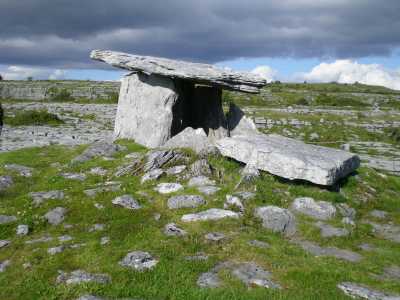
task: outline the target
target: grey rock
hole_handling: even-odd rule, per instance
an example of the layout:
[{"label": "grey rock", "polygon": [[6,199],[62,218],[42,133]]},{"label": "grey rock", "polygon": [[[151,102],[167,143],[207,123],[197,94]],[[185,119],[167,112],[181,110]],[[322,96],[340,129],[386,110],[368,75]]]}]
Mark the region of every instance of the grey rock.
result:
[{"label": "grey rock", "polygon": [[105,245],[109,243],[110,242],[110,238],[107,236],[103,237],[102,237],[100,241],[101,246],[102,245]]},{"label": "grey rock", "polygon": [[11,243],[9,240],[0,240],[0,249],[7,246]]},{"label": "grey rock", "polygon": [[79,163],[87,161],[92,159],[96,157],[104,156],[109,157],[120,151],[124,151],[127,147],[103,141],[99,141],[92,144],[80,155],[76,157],[72,160],[72,163]]},{"label": "grey rock", "polygon": [[114,66],[136,72],[138,71],[147,74],[151,74],[160,75],[164,77],[177,78],[190,81],[208,84],[212,86],[219,86],[224,88],[242,91],[252,93],[257,93],[261,87],[265,85],[266,81],[259,76],[249,73],[243,73],[219,69],[214,66],[205,64],[187,62],[162,58],[146,56],[140,56],[118,52],[99,50],[93,50],[90,56],[93,59],[105,62]]},{"label": "grey rock", "polygon": [[353,219],[348,217],[344,217],[343,219],[342,217],[341,223],[345,225],[355,226],[356,225]]},{"label": "grey rock", "polygon": [[63,235],[58,237],[59,242],[63,242],[61,243],[67,242],[73,240],[73,238],[69,235]]},{"label": "grey rock", "polygon": [[146,161],[144,167],[144,171],[147,172],[154,169],[159,169],[168,164],[172,164],[186,159],[186,157],[181,151],[177,150],[152,150],[147,153],[146,157]]},{"label": "grey rock", "polygon": [[383,272],[384,273],[377,278],[383,279],[400,281],[400,268],[399,266],[391,265],[393,266],[386,267],[384,268]]},{"label": "grey rock", "polygon": [[0,216],[0,224],[6,224],[11,223],[17,221],[17,218],[15,216],[1,215]]},{"label": "grey rock", "polygon": [[192,164],[191,165],[189,170],[191,175],[196,177],[199,176],[208,176],[212,174],[212,168],[207,159],[201,159],[196,161]]},{"label": "grey rock", "polygon": [[343,228],[338,228],[322,222],[318,222],[314,224],[321,229],[321,235],[323,238],[336,237],[340,237],[347,236],[349,235],[349,231],[347,229]]},{"label": "grey rock", "polygon": [[169,198],[167,204],[169,209],[192,208],[193,208],[206,204],[206,203],[205,199],[201,196],[197,195],[178,195],[180,196],[176,196]]},{"label": "grey rock", "polygon": [[298,241],[298,240],[293,242],[301,247],[306,251],[316,256],[332,256],[339,259],[345,260],[351,262],[358,262],[362,259],[361,255],[355,252],[353,252],[349,250],[341,249],[334,247],[327,247],[325,248],[318,245],[312,242],[306,241]]},{"label": "grey rock", "polygon": [[1,262],[0,263],[0,273],[1,273],[5,272],[8,267],[10,266],[11,262],[10,260],[6,260]]},{"label": "grey rock", "polygon": [[197,176],[191,178],[188,183],[188,186],[194,187],[205,186],[214,185],[215,183],[214,181],[209,179],[208,177],[202,176]]},{"label": "grey rock", "polygon": [[162,194],[166,194],[173,193],[179,191],[183,189],[183,187],[181,184],[177,183],[160,183],[153,189]]},{"label": "grey rock", "polygon": [[29,226],[27,225],[21,224],[17,226],[16,234],[19,235],[24,235],[24,236],[28,234],[29,232]]},{"label": "grey rock", "polygon": [[164,233],[168,236],[183,236],[187,235],[187,232],[181,228],[179,227],[174,223],[168,223],[170,224],[166,224],[164,228]]},{"label": "grey rock", "polygon": [[94,225],[90,227],[88,231],[90,232],[103,231],[105,229],[105,225],[103,224],[94,224]]},{"label": "grey rock", "polygon": [[88,196],[89,197],[95,197],[97,194],[107,192],[115,192],[120,190],[121,188],[121,182],[117,181],[111,181],[98,185],[98,187],[91,189],[84,190],[84,194]]},{"label": "grey rock", "polygon": [[249,287],[256,286],[267,288],[281,288],[279,284],[276,283],[271,280],[271,274],[256,264],[252,262],[248,263],[241,263],[234,267],[231,272],[235,276]]},{"label": "grey rock", "polygon": [[31,244],[42,243],[49,242],[53,240],[53,238],[49,236],[44,236],[33,240],[29,240],[24,243],[30,245]]},{"label": "grey rock", "polygon": [[328,220],[334,217],[336,213],[336,209],[331,203],[324,201],[316,201],[312,198],[308,197],[300,197],[295,199],[291,206],[291,209],[296,212],[304,214],[316,219],[323,220]]},{"label": "grey rock", "polygon": [[146,270],[151,269],[156,266],[158,262],[150,253],[142,251],[135,251],[127,254],[124,258],[120,263],[121,266],[127,267],[138,271],[142,271]]},{"label": "grey rock", "polygon": [[101,167],[93,167],[95,168],[91,168],[89,171],[90,174],[100,176],[104,176],[106,175],[108,171],[105,169]]},{"label": "grey rock", "polygon": [[217,141],[216,144],[222,155],[232,158],[241,162],[255,166],[260,170],[266,171],[274,175],[293,180],[297,179],[309,181],[316,184],[323,185],[332,185],[338,180],[353,172],[359,166],[360,162],[358,156],[344,151],[312,145],[304,144],[303,142],[277,135],[271,135],[257,134],[246,136],[246,135],[224,138]]},{"label": "grey rock", "polygon": [[60,284],[62,283],[67,285],[71,285],[84,283],[93,282],[101,284],[106,284],[110,282],[111,282],[111,278],[109,275],[105,274],[92,274],[82,270],[76,270],[69,273],[65,272],[59,271],[59,274],[56,280],[56,282]]},{"label": "grey rock", "polygon": [[226,237],[226,235],[222,233],[218,232],[210,232],[205,235],[204,238],[209,241],[218,242],[225,239]]},{"label": "grey rock", "polygon": [[259,248],[268,248],[271,246],[267,243],[262,241],[256,240],[251,240],[247,243],[251,246]]},{"label": "grey rock", "polygon": [[197,285],[202,288],[216,288],[220,286],[221,286],[221,281],[219,278],[218,273],[212,272],[205,272],[200,275],[197,281]]},{"label": "grey rock", "polygon": [[341,204],[337,204],[336,206],[342,216],[346,218],[354,219],[356,216],[356,210],[345,203],[339,203]]},{"label": "grey rock", "polygon": [[289,210],[285,209],[275,206],[266,206],[264,207],[260,207],[255,209],[254,215],[257,217],[262,219],[263,223],[263,227],[273,231],[274,232],[278,232],[283,234],[286,236],[291,236],[295,234],[296,230],[296,220],[293,214]]},{"label": "grey rock", "polygon": [[41,192],[32,192],[29,194],[30,196],[33,200],[33,204],[37,206],[48,200],[60,200],[64,199],[65,196],[63,191],[55,190],[51,190],[53,191]]},{"label": "grey rock", "polygon": [[203,261],[208,260],[209,257],[203,252],[199,252],[194,255],[192,256],[187,256],[186,255],[185,260],[190,261]]},{"label": "grey rock", "polygon": [[56,207],[45,214],[44,217],[47,221],[49,223],[52,225],[58,225],[63,222],[65,218],[65,214],[67,213],[67,209],[66,209],[62,207]]},{"label": "grey rock", "polygon": [[400,243],[400,226],[395,225],[391,224],[380,224],[372,222],[366,222],[369,224],[373,227],[373,232],[385,239],[398,243]]},{"label": "grey rock", "polygon": [[169,175],[176,175],[180,174],[184,171],[185,171],[187,167],[185,166],[187,165],[177,165],[179,166],[175,166],[167,169],[166,172]]},{"label": "grey rock", "polygon": [[357,247],[364,251],[376,251],[377,249],[376,247],[367,243],[363,243],[361,244]]},{"label": "grey rock", "polygon": [[241,213],[244,213],[245,209],[244,205],[239,197],[234,196],[230,195],[226,195],[226,200],[224,203],[224,209],[235,208]]},{"label": "grey rock", "polygon": [[168,140],[162,147],[166,149],[183,148],[187,148],[191,149],[197,153],[204,151],[211,146],[211,142],[208,138],[203,128],[194,129],[191,127],[187,127],[182,131]]},{"label": "grey rock", "polygon": [[59,175],[66,179],[73,180],[82,181],[86,180],[86,176],[85,174],[75,173],[62,173]]},{"label": "grey rock", "polygon": [[141,183],[152,180],[156,180],[160,178],[164,173],[165,172],[161,169],[154,169],[150,171],[146,173],[145,173],[141,179]]},{"label": "grey rock", "polygon": [[135,210],[140,209],[141,207],[139,203],[130,195],[123,195],[118,197],[117,197],[111,202],[115,205],[121,206],[128,209]]},{"label": "grey rock", "polygon": [[368,214],[372,217],[379,219],[383,219],[387,217],[387,212],[379,210],[373,210]]},{"label": "grey rock", "polygon": [[220,189],[221,188],[212,185],[208,186],[209,185],[205,186],[201,186],[197,187],[197,190],[202,193],[206,195],[212,195],[219,191]]},{"label": "grey rock", "polygon": [[3,167],[6,169],[10,171],[12,171],[17,172],[20,176],[27,177],[31,177],[33,172],[33,170],[32,168],[21,165],[15,164],[7,164]]},{"label": "grey rock", "polygon": [[138,159],[136,159],[132,162],[119,166],[114,174],[115,177],[121,177],[127,175],[134,175],[142,168],[141,163],[142,159],[140,158]]},{"label": "grey rock", "polygon": [[53,255],[63,252],[65,250],[65,246],[61,245],[61,246],[52,247],[47,249],[47,253],[51,255]]},{"label": "grey rock", "polygon": [[255,193],[246,191],[241,191],[243,192],[238,192],[233,195],[240,197],[242,199],[247,201],[248,200],[253,199],[256,195]]},{"label": "grey rock", "polygon": [[252,163],[249,163],[242,169],[241,174],[241,181],[244,182],[250,182],[259,177],[260,175],[260,173],[256,166],[251,164]]},{"label": "grey rock", "polygon": [[4,175],[6,176],[0,176],[0,192],[4,191],[12,186],[14,182],[13,181],[12,177],[10,176]]},{"label": "grey rock", "polygon": [[353,298],[359,298],[371,300],[400,300],[400,295],[396,295],[384,293],[379,291],[373,290],[363,285],[358,284],[349,282],[343,282],[337,285],[337,287],[341,290],[347,295]]},{"label": "grey rock", "polygon": [[198,213],[191,214],[187,214],[182,216],[181,220],[184,222],[207,221],[210,220],[217,220],[225,218],[238,218],[241,216],[237,213],[229,210],[220,209],[216,208],[212,208]]},{"label": "grey rock", "polygon": [[259,133],[257,129],[256,125],[253,120],[245,115],[243,111],[236,105],[232,103],[230,103],[229,111],[227,116],[229,136],[234,137],[232,136],[245,135],[250,135]]}]

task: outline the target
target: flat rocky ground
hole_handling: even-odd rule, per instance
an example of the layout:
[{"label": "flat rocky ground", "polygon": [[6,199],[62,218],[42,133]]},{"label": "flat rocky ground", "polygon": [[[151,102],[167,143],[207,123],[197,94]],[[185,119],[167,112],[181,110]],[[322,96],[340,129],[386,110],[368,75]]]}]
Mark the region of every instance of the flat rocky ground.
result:
[{"label": "flat rocky ground", "polygon": [[[44,105],[66,121],[66,126],[31,128],[47,134],[30,138],[26,134],[27,128],[7,127],[2,142],[0,164],[0,299],[306,299],[348,299],[352,296],[368,299],[398,299],[400,292],[400,179],[395,169],[365,164],[354,174],[331,189],[300,182],[290,182],[265,173],[249,181],[241,181],[242,164],[219,156],[199,157],[187,151],[155,152],[126,141],[118,141],[118,147],[100,143],[88,146],[91,142],[111,135],[115,105],[90,104],[6,102],[7,113],[20,108]],[[334,107],[307,105],[291,94],[302,94],[303,90],[291,87],[293,91],[277,91],[263,94],[261,98],[243,99],[231,93],[227,98],[241,104],[247,100],[246,112],[255,119],[261,131],[277,133],[336,148],[348,143],[352,151],[362,154],[366,162],[369,157],[390,162],[399,158],[399,147],[390,131],[397,126],[399,110],[389,99],[398,94],[368,94],[366,105],[354,103],[352,107]],[[10,142],[8,137],[15,137],[21,133],[20,141]],[[372,97],[381,99],[378,106],[368,100]],[[315,91],[311,91],[306,100],[312,103]]]}]

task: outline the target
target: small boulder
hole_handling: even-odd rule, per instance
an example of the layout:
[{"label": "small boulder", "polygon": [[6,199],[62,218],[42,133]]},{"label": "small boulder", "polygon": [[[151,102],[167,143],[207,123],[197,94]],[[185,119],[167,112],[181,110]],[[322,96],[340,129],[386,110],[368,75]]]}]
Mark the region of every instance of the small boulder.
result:
[{"label": "small boulder", "polygon": [[296,230],[296,222],[295,217],[289,210],[285,209],[275,206],[268,206],[264,207],[260,207],[255,209],[254,215],[257,217],[262,219],[263,223],[263,227],[268,229],[274,232],[282,233],[286,236],[291,236],[295,234]]},{"label": "small boulder", "polygon": [[135,210],[140,209],[141,207],[139,203],[130,195],[123,195],[118,197],[117,197],[111,202],[115,205],[121,206],[128,209]]},{"label": "small boulder", "polygon": [[66,209],[62,207],[56,207],[45,214],[44,217],[51,225],[58,225],[63,222],[65,218],[65,214],[67,213],[67,209]]},{"label": "small boulder", "polygon": [[177,183],[160,183],[153,189],[156,191],[162,194],[167,194],[176,192],[183,189],[183,187],[181,184]]},{"label": "small boulder", "polygon": [[150,255],[150,253],[142,251],[135,251],[127,254],[119,264],[122,266],[130,268],[138,271],[142,271],[146,270],[151,269],[157,265],[158,261],[159,260],[154,259],[152,255]]},{"label": "small boulder", "polygon": [[29,226],[27,225],[21,224],[17,226],[16,233],[18,235],[22,235],[24,236],[28,234],[29,232]]},{"label": "small boulder", "polygon": [[308,197],[299,197],[301,198],[296,198],[292,204],[291,209],[296,212],[301,213],[316,219],[323,220],[328,220],[334,217],[336,213],[336,209],[331,203],[324,201],[316,201],[312,198]]},{"label": "small boulder", "polygon": [[179,227],[174,223],[168,223],[170,224],[166,224],[164,228],[164,233],[168,236],[183,236],[187,235],[187,232],[181,228]]},{"label": "small boulder", "polygon": [[169,198],[167,204],[169,209],[192,208],[193,208],[206,204],[206,203],[205,199],[201,196],[197,195],[178,195],[180,196],[176,196]]}]

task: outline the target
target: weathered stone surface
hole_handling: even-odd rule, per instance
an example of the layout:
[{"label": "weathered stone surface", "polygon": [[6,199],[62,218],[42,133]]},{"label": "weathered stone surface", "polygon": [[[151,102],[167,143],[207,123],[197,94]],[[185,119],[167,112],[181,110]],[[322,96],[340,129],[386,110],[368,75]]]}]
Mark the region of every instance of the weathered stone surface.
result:
[{"label": "weathered stone surface", "polygon": [[5,272],[5,271],[9,266],[11,263],[11,261],[10,260],[6,260],[1,262],[0,263],[0,273]]},{"label": "weathered stone surface", "polygon": [[162,58],[146,56],[141,56],[118,52],[99,50],[93,50],[90,55],[91,59],[99,60],[114,66],[132,71],[139,71],[148,74],[153,74],[160,75],[171,78],[178,78],[211,85],[229,89],[253,93],[257,93],[261,87],[265,85],[266,81],[258,76],[250,73],[242,73],[219,69],[211,65],[205,64],[187,62]]},{"label": "weathered stone surface", "polygon": [[100,141],[92,144],[81,154],[73,159],[72,163],[84,162],[92,159],[96,157],[104,156],[109,157],[113,156],[116,152],[122,151],[126,149],[126,148],[127,147],[116,144],[111,143],[111,142]]},{"label": "weathered stone surface", "polygon": [[64,221],[65,215],[67,211],[68,210],[62,207],[56,207],[45,214],[44,217],[51,225],[58,225]]},{"label": "weathered stone surface", "polygon": [[312,198],[308,197],[300,197],[295,199],[291,206],[291,209],[296,212],[301,213],[316,219],[323,220],[328,220],[334,217],[336,213],[336,209],[331,203],[324,201],[316,201]]},{"label": "weathered stone surface", "polygon": [[263,223],[263,227],[271,230],[274,232],[278,232],[283,234],[286,236],[291,236],[295,234],[296,230],[296,221],[294,216],[289,210],[285,209],[275,206],[267,206],[265,207],[260,207],[255,209],[254,215],[257,217],[262,219]]},{"label": "weathered stone surface", "polygon": [[121,206],[128,209],[132,210],[136,210],[141,208],[140,204],[130,195],[124,195],[117,197],[111,201],[115,205]]},{"label": "weathered stone surface", "polygon": [[212,195],[219,191],[220,189],[221,188],[211,185],[207,185],[205,186],[201,186],[197,187],[197,190],[202,193],[206,195]]},{"label": "weathered stone surface", "polygon": [[63,252],[66,248],[66,247],[62,245],[60,246],[52,247],[47,249],[47,253],[51,255],[53,255]]},{"label": "weathered stone surface", "polygon": [[187,165],[177,165],[179,166],[175,166],[167,169],[166,172],[169,175],[176,175],[180,174],[185,171],[187,167],[185,166]]},{"label": "weathered stone surface", "polygon": [[160,183],[153,189],[162,194],[167,194],[176,192],[183,189],[183,187],[181,184],[177,183]]},{"label": "weathered stone surface", "polygon": [[239,197],[230,195],[226,195],[226,200],[224,203],[224,209],[228,209],[233,207],[237,209],[240,213],[244,213],[245,208],[243,203],[242,202]]},{"label": "weathered stone surface", "polygon": [[400,267],[395,265],[391,265],[393,266],[385,267],[385,269],[384,267],[383,274],[378,276],[378,278],[385,280],[395,280],[400,281]]},{"label": "weathered stone surface", "polygon": [[120,190],[121,188],[121,182],[117,181],[107,181],[109,182],[101,183],[98,186],[98,187],[92,189],[84,190],[84,194],[90,197],[95,197],[97,194],[107,192],[115,192]]},{"label": "weathered stone surface", "polygon": [[133,139],[138,143],[147,147],[152,148],[158,147],[164,144],[172,135],[173,107],[179,96],[175,86],[173,80],[168,78],[154,75],[150,76],[140,73],[125,76],[122,81],[115,125],[114,134],[116,138],[122,138]]},{"label": "weathered stone surface", "polygon": [[9,240],[0,240],[0,249],[7,246],[11,243]]},{"label": "weathered stone surface", "polygon": [[359,253],[353,252],[349,250],[341,249],[334,247],[328,247],[324,248],[312,242],[295,240],[294,243],[298,245],[304,249],[302,250],[304,250],[316,256],[332,256],[336,258],[341,259],[352,262],[356,262],[361,261],[362,257]]},{"label": "weathered stone surface", "polygon": [[228,128],[229,136],[232,137],[240,135],[250,135],[259,133],[253,120],[245,115],[243,111],[235,104],[231,103],[229,109],[227,117]]},{"label": "weathered stone surface", "polygon": [[400,300],[400,295],[396,295],[390,294],[385,293],[371,289],[363,285],[358,284],[349,282],[344,282],[337,285],[337,287],[341,290],[347,295],[353,298],[359,298],[371,300]]},{"label": "weathered stone surface", "polygon": [[341,237],[349,235],[349,231],[347,229],[343,228],[338,228],[322,222],[318,222],[314,224],[321,230],[321,236],[325,238],[334,237]]},{"label": "weathered stone surface", "polygon": [[188,127],[167,141],[162,147],[167,149],[182,148],[188,148],[193,150],[197,153],[200,153],[211,146],[211,143],[206,134],[203,128],[193,129],[192,127]]},{"label": "weathered stone surface", "polygon": [[373,227],[373,232],[385,239],[398,243],[400,243],[400,226],[392,224],[380,224],[372,222],[366,222],[369,224]]},{"label": "weathered stone surface", "polygon": [[69,235],[63,235],[58,237],[59,242],[63,242],[61,243],[67,242],[73,240],[73,238]]},{"label": "weathered stone surface", "polygon": [[92,282],[103,284],[109,283],[111,281],[111,277],[109,275],[105,274],[92,274],[82,270],[76,270],[69,273],[61,271],[59,271],[59,274],[56,280],[56,282],[60,284],[62,283],[68,285],[69,285]]},{"label": "weathered stone surface", "polygon": [[0,192],[1,192],[9,188],[13,185],[13,180],[11,176],[4,175],[6,176],[0,176]]},{"label": "weathered stone surface", "polygon": [[191,164],[189,170],[191,175],[196,177],[199,176],[207,176],[212,175],[212,171],[213,171],[212,167],[208,161],[207,159],[200,159]]},{"label": "weathered stone surface", "polygon": [[108,171],[105,169],[101,167],[93,167],[95,168],[91,168],[89,171],[90,174],[99,176],[103,176],[107,175]]},{"label": "weathered stone surface", "polygon": [[209,257],[203,252],[197,252],[195,255],[191,256],[187,256],[186,255],[185,260],[190,261],[203,261],[208,260]]},{"label": "weathered stone surface", "polygon": [[368,214],[371,216],[378,219],[383,219],[387,217],[387,212],[379,210],[373,210]]},{"label": "weathered stone surface", "polygon": [[39,205],[48,200],[60,200],[64,199],[64,195],[65,196],[63,191],[55,190],[51,190],[53,191],[41,192],[32,192],[28,195],[33,198],[33,204],[35,205]]},{"label": "weathered stone surface", "polygon": [[5,224],[14,222],[18,219],[14,216],[4,215],[0,215],[0,224]]},{"label": "weathered stone surface", "polygon": [[164,228],[164,233],[168,236],[182,236],[187,235],[187,232],[174,223],[168,223],[170,224],[166,224]]},{"label": "weathered stone surface", "polygon": [[137,270],[138,271],[143,271],[155,267],[158,262],[158,260],[154,259],[150,253],[141,251],[135,251],[127,254],[123,260],[119,263],[122,266]]},{"label": "weathered stone surface", "polygon": [[247,243],[251,246],[259,248],[268,248],[271,246],[267,243],[262,241],[256,240],[251,240]]},{"label": "weathered stone surface", "polygon": [[215,143],[222,155],[232,158],[241,162],[255,166],[259,169],[281,177],[293,180],[297,179],[309,181],[316,184],[323,185],[333,185],[337,180],[346,176],[358,168],[360,161],[358,156],[339,150],[312,145],[304,144],[303,142],[277,135],[254,134],[248,136],[243,135],[221,139]]},{"label": "weathered stone surface", "polygon": [[17,226],[16,233],[18,235],[23,235],[23,236],[28,234],[29,232],[29,226],[24,224],[21,224]]},{"label": "weathered stone surface", "polygon": [[86,175],[82,173],[72,173],[66,172],[68,173],[62,173],[59,175],[66,179],[73,180],[82,181],[86,180]]},{"label": "weathered stone surface", "polygon": [[21,165],[15,164],[6,164],[4,167],[5,169],[16,172],[21,176],[26,177],[31,177],[33,172],[33,170],[32,168]]},{"label": "weathered stone surface", "polygon": [[339,203],[341,204],[337,204],[336,206],[342,216],[346,218],[353,219],[356,217],[356,210],[345,203]]},{"label": "weathered stone surface", "polygon": [[201,186],[214,185],[215,183],[214,181],[209,179],[208,177],[202,176],[195,176],[197,177],[193,177],[189,180],[188,185],[189,186],[197,187]]},{"label": "weathered stone surface", "polygon": [[202,288],[216,288],[220,286],[221,285],[221,281],[219,278],[218,273],[214,272],[205,272],[200,275],[197,281],[197,285]]},{"label": "weathered stone surface", "polygon": [[105,225],[104,224],[100,224],[99,223],[92,225],[89,229],[88,231],[90,232],[103,231],[105,229]]},{"label": "weathered stone surface", "polygon": [[209,232],[211,233],[207,233],[204,237],[206,240],[214,242],[218,242],[225,239],[226,237],[226,235],[222,233],[218,232]]},{"label": "weathered stone surface", "polygon": [[160,178],[164,173],[165,172],[161,169],[154,169],[144,174],[141,179],[141,183],[152,180],[156,180]]},{"label": "weathered stone surface", "polygon": [[25,242],[25,244],[30,245],[30,244],[43,243],[52,241],[54,239],[50,236],[44,236],[33,240],[29,240]]},{"label": "weathered stone surface", "polygon": [[192,208],[193,208],[206,204],[205,200],[202,196],[198,195],[178,195],[180,196],[176,196],[169,198],[167,204],[169,209]]},{"label": "weathered stone surface", "polygon": [[167,164],[171,164],[178,161],[185,159],[186,157],[181,151],[177,150],[152,150],[147,153],[146,157],[146,161],[144,167],[144,171],[147,172],[152,170],[161,168]]},{"label": "weathered stone surface", "polygon": [[187,214],[182,216],[181,220],[184,222],[207,221],[208,220],[217,220],[225,218],[239,218],[240,215],[238,213],[228,210],[220,209],[216,208],[212,208],[198,213],[191,214]]}]

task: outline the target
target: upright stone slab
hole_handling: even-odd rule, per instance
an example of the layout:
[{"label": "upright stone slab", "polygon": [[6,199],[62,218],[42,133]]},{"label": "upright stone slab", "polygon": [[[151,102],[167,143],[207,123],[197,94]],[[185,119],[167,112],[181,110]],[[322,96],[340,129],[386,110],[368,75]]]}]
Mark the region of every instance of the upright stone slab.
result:
[{"label": "upright stone slab", "polygon": [[146,75],[142,73],[135,73],[124,77],[121,86],[114,133],[116,138],[122,138],[133,139],[138,143],[151,148],[157,147],[165,143],[171,136],[173,117],[173,107],[179,96],[174,83],[172,79],[155,75]]}]

